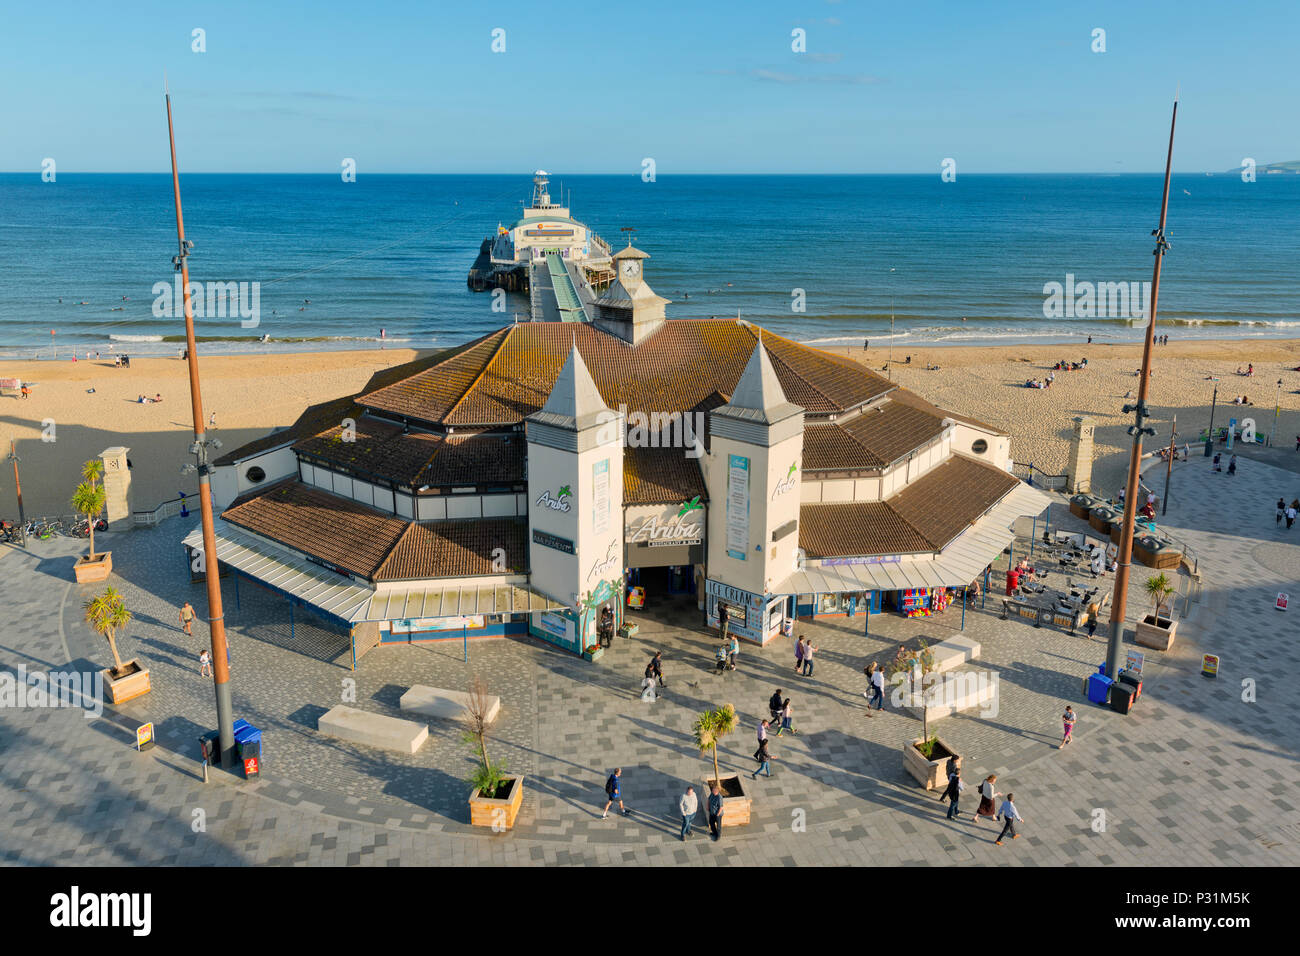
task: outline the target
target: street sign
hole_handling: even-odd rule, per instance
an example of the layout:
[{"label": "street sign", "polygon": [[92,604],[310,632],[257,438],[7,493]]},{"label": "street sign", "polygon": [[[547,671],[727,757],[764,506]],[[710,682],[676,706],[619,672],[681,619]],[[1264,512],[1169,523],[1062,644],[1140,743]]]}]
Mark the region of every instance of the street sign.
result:
[{"label": "street sign", "polygon": [[1141,676],[1144,662],[1144,653],[1135,651],[1127,651],[1125,670],[1138,676]]},{"label": "street sign", "polygon": [[1215,655],[1203,654],[1202,671],[1202,675],[1210,677],[1217,678],[1217,673],[1219,666],[1219,658]]},{"label": "street sign", "polygon": [[154,745],[154,727],[152,722],[142,724],[138,727],[136,732],[137,750],[141,751],[149,749]]}]

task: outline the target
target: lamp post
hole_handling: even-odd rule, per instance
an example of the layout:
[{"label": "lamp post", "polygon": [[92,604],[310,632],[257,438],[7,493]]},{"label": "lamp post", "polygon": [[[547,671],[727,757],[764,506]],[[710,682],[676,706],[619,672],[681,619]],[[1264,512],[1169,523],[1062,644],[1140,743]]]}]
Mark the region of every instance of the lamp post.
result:
[{"label": "lamp post", "polygon": [[1275,404],[1275,412],[1273,425],[1269,437],[1269,446],[1272,447],[1275,442],[1277,424],[1280,410],[1280,391],[1283,383],[1280,378],[1276,383],[1277,389]]},{"label": "lamp post", "polygon": [[[894,311],[894,295],[891,282],[891,329],[889,351],[887,366],[888,378],[892,382],[892,351],[893,345],[895,324]],[[896,272],[895,268],[890,268],[889,272],[891,275]]]},{"label": "lamp post", "polygon": [[1204,455],[1206,457],[1210,457],[1212,453],[1213,441],[1213,427],[1215,410],[1217,403],[1217,389],[1219,380],[1216,376],[1213,380],[1215,384],[1214,389],[1209,427]]},{"label": "lamp post", "polygon": [[1123,413],[1134,413],[1134,424],[1127,430],[1133,438],[1127,480],[1127,490],[1121,535],[1119,543],[1107,648],[1106,675],[1113,681],[1118,679],[1123,657],[1122,642],[1127,601],[1140,474],[1143,434],[1154,434],[1154,430],[1145,424],[1150,414],[1147,406],[1162,260],[1169,245],[1165,237],[1177,103],[1175,98],[1172,114],[1159,224],[1152,233],[1155,237],[1154,260],[1149,315],[1143,347],[1140,384],[1135,404],[1123,406]]},{"label": "lamp post", "polygon": [[229,667],[213,516],[210,480],[210,448],[220,447],[220,443],[206,437],[197,364],[197,349],[187,261],[192,243],[185,239],[170,99],[166,94],[166,104],[179,252],[173,259],[174,268],[181,273],[191,405],[195,440],[189,448],[195,457],[198,480],[206,589],[207,595],[220,753],[223,766],[232,767],[235,761],[232,696],[229,680]]},{"label": "lamp post", "polygon": [[19,515],[20,543],[22,547],[26,548],[26,525],[18,466],[20,459],[16,454],[14,439],[11,439],[11,447],[8,459],[13,464],[18,510]]}]

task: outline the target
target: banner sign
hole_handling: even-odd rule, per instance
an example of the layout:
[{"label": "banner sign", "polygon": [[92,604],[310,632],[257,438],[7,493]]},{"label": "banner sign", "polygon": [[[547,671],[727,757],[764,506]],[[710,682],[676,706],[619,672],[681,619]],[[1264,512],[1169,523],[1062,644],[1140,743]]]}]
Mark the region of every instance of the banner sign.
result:
[{"label": "banner sign", "polygon": [[533,541],[538,544],[568,554],[575,554],[575,549],[573,541],[534,528],[532,533]]},{"label": "banner sign", "polygon": [[142,751],[152,748],[154,744],[154,726],[152,722],[141,724],[137,729],[136,734],[137,750]]},{"label": "banner sign", "polygon": [[592,512],[593,532],[598,535],[604,534],[608,530],[610,509],[609,459],[604,459],[593,464],[592,489],[593,489]]},{"label": "banner sign", "polygon": [[728,475],[726,525],[726,546],[728,556],[738,560],[746,560],[749,542],[750,459],[732,454],[729,456]]},{"label": "banner sign", "polygon": [[1219,666],[1219,659],[1217,655],[1204,654],[1202,664],[1202,674],[1209,677],[1213,677],[1217,678],[1217,673]]},{"label": "banner sign", "polygon": [[1284,592],[1279,592],[1276,599],[1275,608],[1283,611],[1287,610],[1289,599],[1289,595]]}]

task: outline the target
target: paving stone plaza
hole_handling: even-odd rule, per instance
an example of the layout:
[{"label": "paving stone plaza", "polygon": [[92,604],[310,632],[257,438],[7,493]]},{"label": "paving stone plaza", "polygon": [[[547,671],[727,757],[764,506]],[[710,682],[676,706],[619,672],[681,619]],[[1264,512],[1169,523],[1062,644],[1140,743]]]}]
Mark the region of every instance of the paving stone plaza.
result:
[{"label": "paving stone plaza", "polygon": [[[899,642],[943,639],[962,631],[960,606],[926,620],[880,615],[820,619],[798,628],[819,647],[812,677],[794,676],[792,638],[741,649],[738,671],[714,674],[715,634],[704,630],[694,604],[651,600],[636,638],[619,640],[595,665],[529,639],[507,639],[378,647],[352,669],[347,641],[266,590],[223,579],[236,715],[263,729],[263,772],[252,782],[219,770],[203,781],[196,738],[216,724],[211,682],[197,673],[207,627],[185,636],[176,619],[182,601],[206,613],[202,584],[192,584],[179,542],[196,524],[194,517],[99,537],[114,554],[113,579],[135,616],[118,645],[150,668],[153,692],[91,720],[75,709],[9,708],[0,714],[0,859],[8,864],[203,865],[654,864],[1152,866],[1300,865],[1300,754],[1292,716],[1300,698],[1300,612],[1274,609],[1277,592],[1300,592],[1300,529],[1275,525],[1273,502],[1300,494],[1300,475],[1246,458],[1232,478],[1196,458],[1177,466],[1166,524],[1197,553],[1202,587],[1169,652],[1147,651],[1143,697],[1128,716],[1083,701],[1080,681],[1104,659],[1103,626],[1093,639],[1000,616],[1000,600],[966,612],[964,632],[983,646],[977,666],[998,672],[997,712],[964,711],[932,725],[963,758],[969,786],[994,771],[1025,817],[1022,839],[995,847],[996,827],[969,821],[976,802],[968,791],[957,823],[902,768],[902,747],[920,735],[920,720],[889,709],[867,717],[862,666],[891,658]],[[353,693],[359,709],[397,716],[399,696],[414,683],[464,691],[476,674],[503,700],[491,754],[526,776],[524,804],[513,832],[470,828],[466,778],[474,760],[456,721],[429,719],[429,740],[411,757],[352,745],[318,734],[315,719]],[[0,670],[99,670],[111,660],[106,646],[83,622],[81,606],[99,587],[72,584],[72,564],[85,542],[58,538],[0,552]],[[688,783],[699,791],[712,766],[692,743],[690,728],[699,711],[731,701],[741,716],[741,727],[719,747],[723,772],[752,772],[755,727],[777,687],[793,700],[796,736],[772,739],[773,777],[743,780],[753,796],[753,820],[712,843],[704,831],[681,843],[676,799]],[[656,649],[664,652],[667,689],[657,702],[640,700],[641,670]],[[620,765],[629,816],[601,818],[604,778]],[[1136,565],[1128,603],[1130,622],[1150,607],[1141,585],[1150,571]],[[1059,751],[1060,714],[1068,702],[1080,713],[1075,742]],[[138,754],[134,728],[154,721],[159,746]],[[1082,529],[1056,497],[1051,525]],[[1217,680],[1199,674],[1204,652],[1222,656]]]}]

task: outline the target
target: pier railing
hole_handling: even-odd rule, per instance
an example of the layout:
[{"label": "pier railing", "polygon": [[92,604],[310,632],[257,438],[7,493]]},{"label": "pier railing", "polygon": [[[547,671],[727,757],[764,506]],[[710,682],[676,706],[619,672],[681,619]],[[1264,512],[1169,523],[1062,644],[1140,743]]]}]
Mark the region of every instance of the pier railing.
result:
[{"label": "pier railing", "polygon": [[180,514],[182,510],[182,504],[197,503],[197,499],[193,495],[185,498],[178,498],[167,501],[150,511],[132,511],[132,523],[137,526],[153,526],[166,519]]},{"label": "pier railing", "polygon": [[1013,462],[1013,473],[1031,485],[1047,489],[1060,490],[1065,488],[1068,476],[1064,474],[1051,474],[1044,471],[1032,463]]}]

